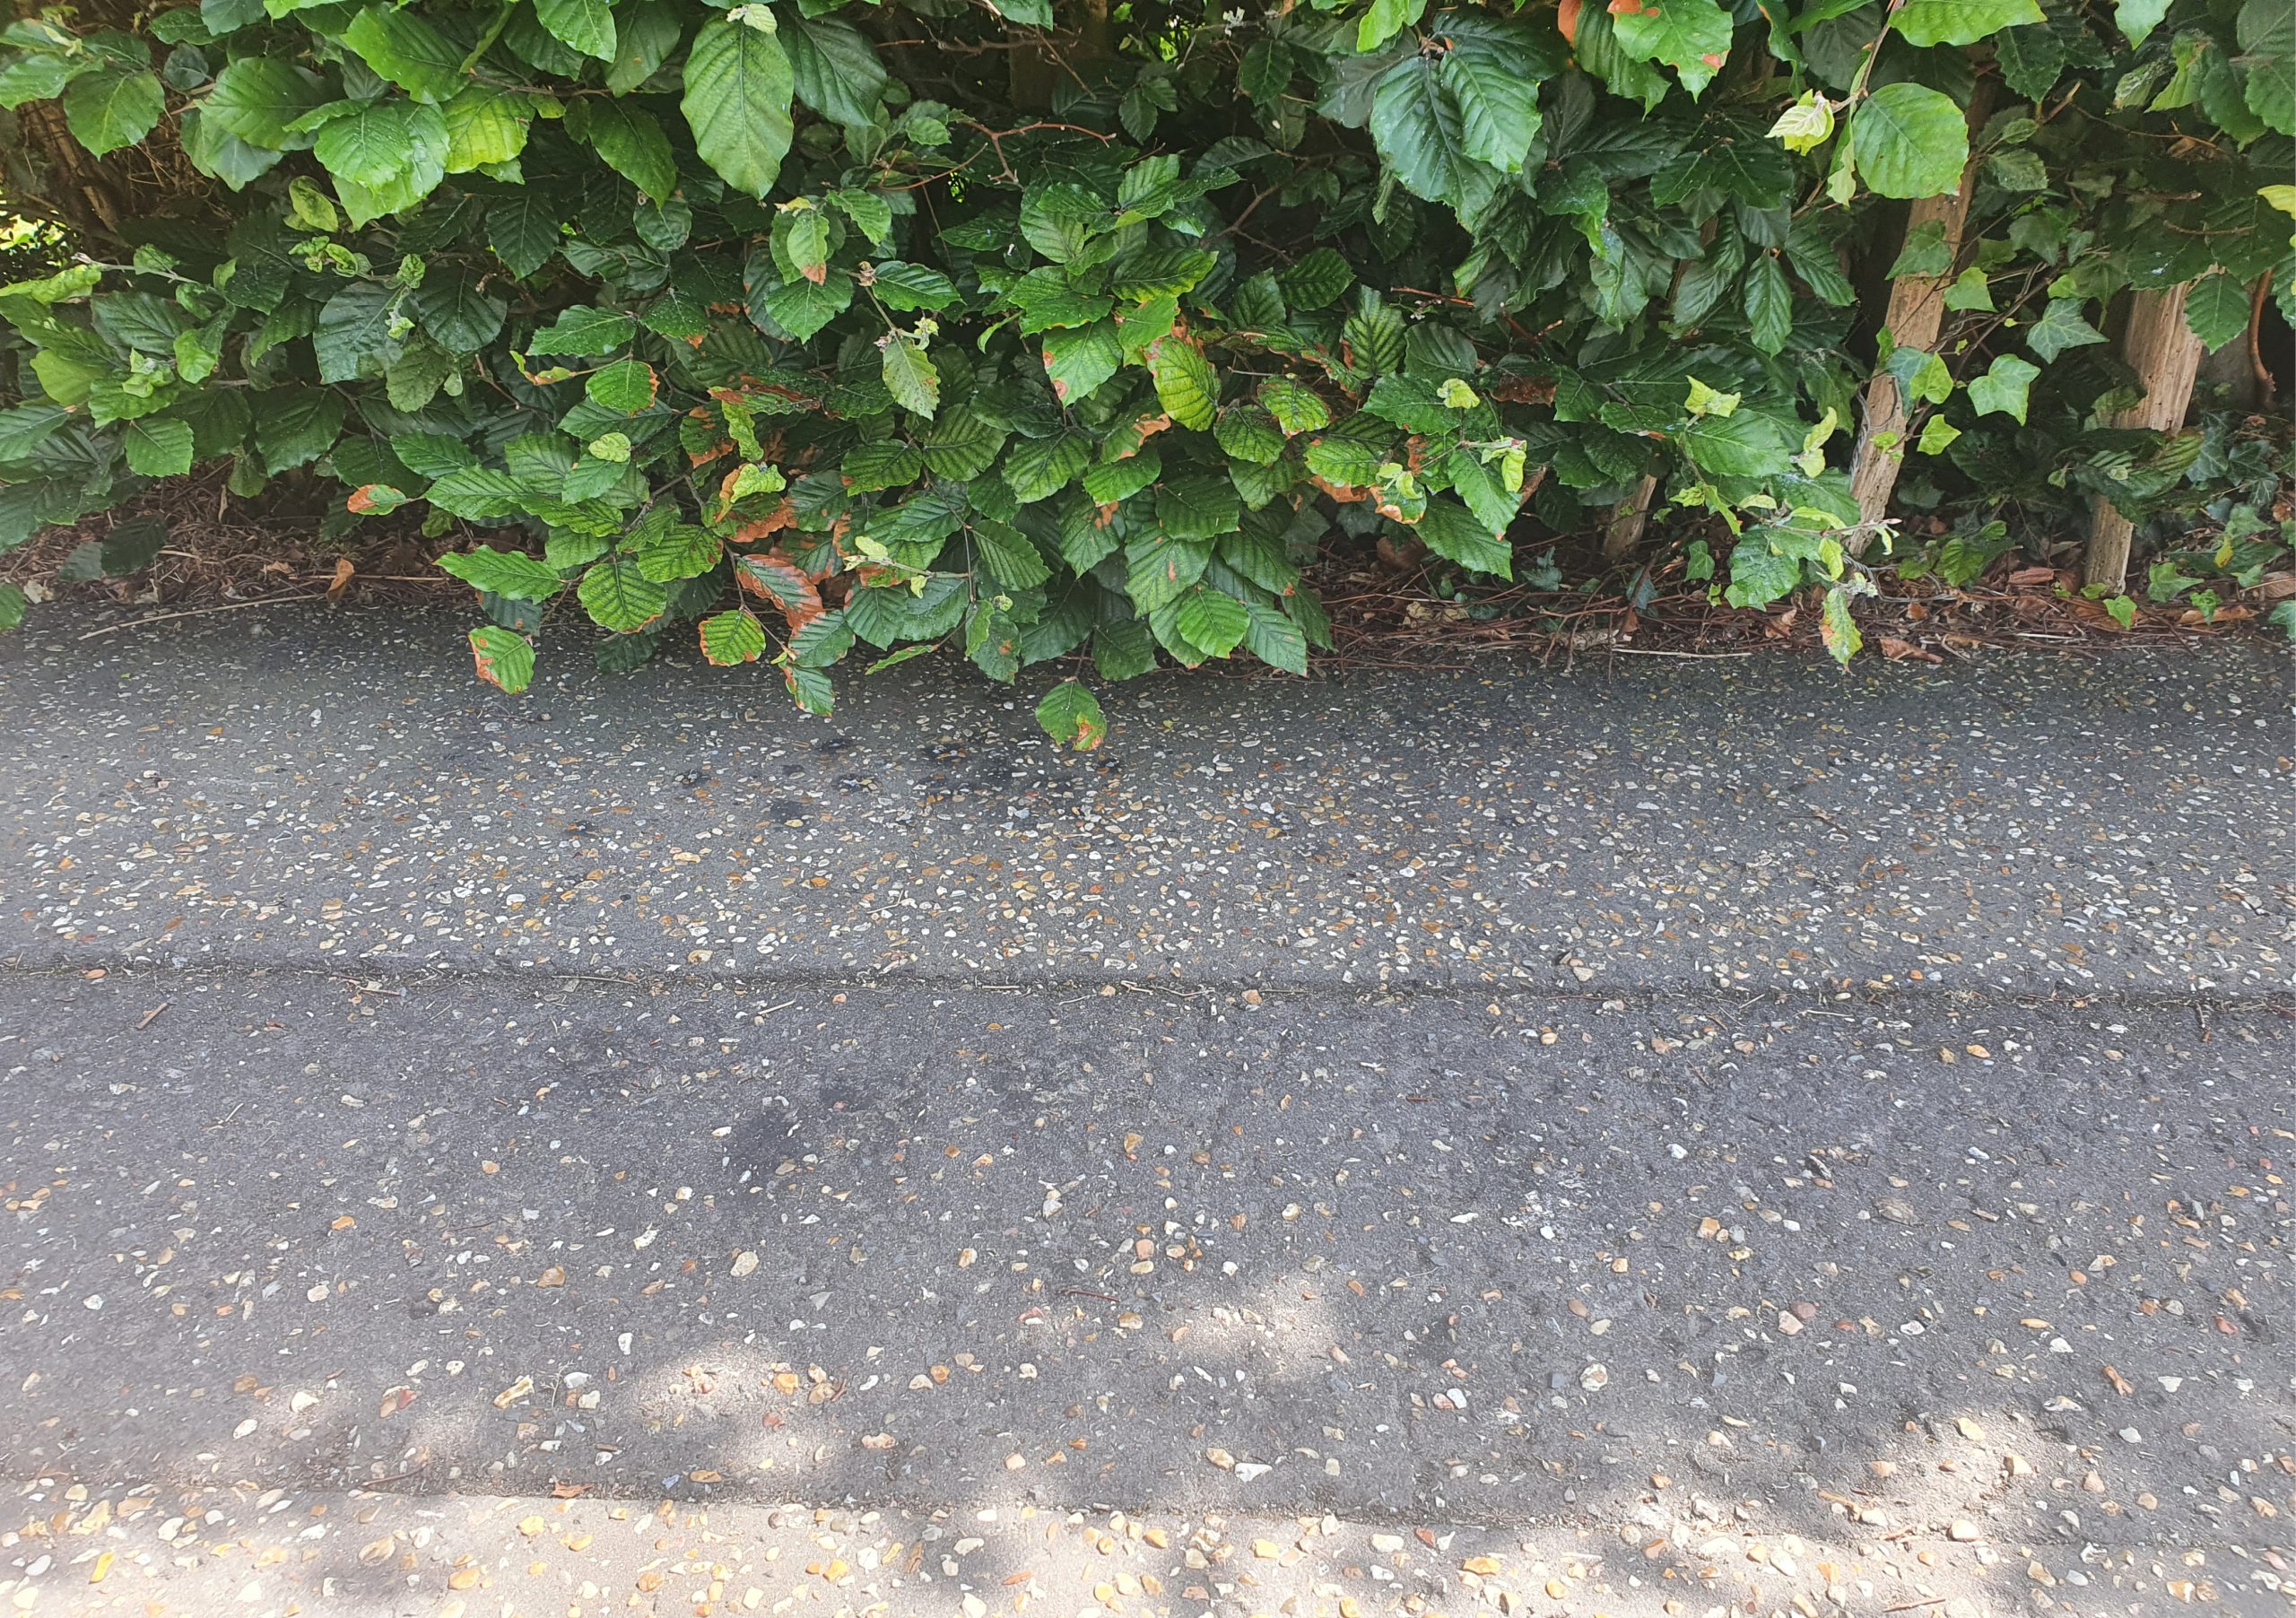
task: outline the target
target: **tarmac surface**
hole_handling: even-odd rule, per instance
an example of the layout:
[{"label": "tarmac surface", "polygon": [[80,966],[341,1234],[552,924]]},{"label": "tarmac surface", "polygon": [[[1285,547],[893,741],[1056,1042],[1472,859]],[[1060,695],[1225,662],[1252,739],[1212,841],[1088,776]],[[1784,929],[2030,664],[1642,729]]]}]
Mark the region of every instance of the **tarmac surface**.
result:
[{"label": "tarmac surface", "polygon": [[18,721],[0,747],[0,1595],[18,1612],[1255,1615],[2296,1611],[2296,1382],[2288,1179],[2295,1136],[2296,744],[2287,661],[2250,651],[1835,672],[1782,658],[1270,683],[1167,679],[1111,694],[1109,749],[1075,759],[1028,736],[1031,701],[926,670],[861,683],[834,723],[802,720],[761,684],[683,667],[501,698],[464,684],[450,622],[254,612],[78,642],[100,620],[48,619],[0,655]]}]

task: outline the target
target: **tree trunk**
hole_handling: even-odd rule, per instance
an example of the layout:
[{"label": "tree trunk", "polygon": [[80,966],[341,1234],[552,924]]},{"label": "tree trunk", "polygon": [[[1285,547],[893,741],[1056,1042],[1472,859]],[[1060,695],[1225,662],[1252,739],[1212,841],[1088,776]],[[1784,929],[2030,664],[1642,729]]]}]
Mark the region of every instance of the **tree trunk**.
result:
[{"label": "tree trunk", "polygon": [[1605,563],[1617,563],[1629,556],[1640,543],[1648,520],[1648,512],[1659,480],[1655,474],[1644,475],[1627,496],[1613,507],[1605,526],[1601,554]]},{"label": "tree trunk", "polygon": [[[1956,273],[1965,223],[1976,178],[1978,159],[1972,159],[1956,192],[1913,201],[1907,219],[1906,236],[1932,222],[1942,227],[1948,262],[1943,276],[1904,275],[1893,282],[1884,323],[1895,347],[1935,351],[1945,312],[1944,296]],[[1885,518],[1902,465],[1909,410],[1895,378],[1883,374],[1874,377],[1866,392],[1861,426],[1849,474],[1863,525],[1874,525]],[[1979,79],[1966,116],[1973,136],[1982,127],[1989,106],[1988,80]],[[1874,532],[1869,526],[1850,537],[1848,550],[1861,554]]]},{"label": "tree trunk", "polygon": [[[2183,424],[2205,349],[2184,318],[2187,286],[2180,285],[2162,291],[2142,291],[2133,294],[2121,354],[2146,390],[2144,399],[2134,408],[2115,413],[2106,423],[2107,427],[2171,433]],[[2116,592],[2124,589],[2134,526],[2107,500],[2100,499],[2095,508],[2084,562],[2084,584]]]}]

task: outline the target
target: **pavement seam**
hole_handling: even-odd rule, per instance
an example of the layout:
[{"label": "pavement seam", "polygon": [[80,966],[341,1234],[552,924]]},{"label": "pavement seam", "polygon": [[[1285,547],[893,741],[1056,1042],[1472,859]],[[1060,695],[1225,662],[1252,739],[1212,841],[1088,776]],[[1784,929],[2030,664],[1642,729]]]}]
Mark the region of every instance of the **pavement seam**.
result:
[{"label": "pavement seam", "polygon": [[1918,986],[1830,990],[1742,989],[1694,979],[1669,986],[1543,985],[1526,981],[1401,985],[1327,984],[1269,985],[1250,979],[1168,979],[1064,978],[997,983],[949,974],[857,976],[815,972],[755,974],[667,972],[607,974],[517,966],[474,970],[423,965],[216,962],[178,966],[132,959],[57,955],[29,962],[22,954],[0,960],[0,981],[74,979],[96,970],[186,981],[230,981],[268,977],[335,982],[369,992],[430,987],[600,985],[647,992],[705,990],[760,996],[776,994],[935,992],[1112,998],[1126,993],[1183,1001],[1256,994],[1263,1005],[1458,1002],[1480,996],[1578,1003],[1598,1008],[1647,1009],[1674,1004],[1728,1002],[1748,1010],[1764,1006],[1838,1014],[1954,1007],[2118,1011],[2150,1016],[2183,1012],[2199,1016],[2268,1014],[2296,1022],[2296,989],[2259,996],[2141,992],[2114,987],[2079,991]]}]

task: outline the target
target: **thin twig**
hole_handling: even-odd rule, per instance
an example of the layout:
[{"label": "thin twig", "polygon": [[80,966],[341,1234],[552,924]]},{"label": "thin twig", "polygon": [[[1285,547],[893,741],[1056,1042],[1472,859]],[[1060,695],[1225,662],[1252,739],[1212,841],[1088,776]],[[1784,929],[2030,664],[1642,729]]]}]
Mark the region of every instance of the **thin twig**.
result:
[{"label": "thin twig", "polygon": [[111,625],[84,633],[78,638],[82,642],[116,632],[174,620],[208,615],[247,607],[320,600],[325,598],[323,593],[265,598],[261,600],[236,602],[214,606],[158,614]]}]

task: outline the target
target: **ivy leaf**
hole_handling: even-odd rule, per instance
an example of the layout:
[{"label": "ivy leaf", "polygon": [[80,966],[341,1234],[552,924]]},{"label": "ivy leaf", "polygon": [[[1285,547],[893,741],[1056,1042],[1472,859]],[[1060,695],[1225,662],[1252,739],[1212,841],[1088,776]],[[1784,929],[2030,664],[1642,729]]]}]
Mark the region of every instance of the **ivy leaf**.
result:
[{"label": "ivy leaf", "polygon": [[2039,368],[2016,354],[1996,355],[1986,373],[1969,381],[1967,387],[1972,404],[1979,414],[2006,413],[2022,425],[2026,421],[2030,384],[2039,373]]},{"label": "ivy leaf", "polygon": [[752,197],[763,197],[774,183],[794,133],[790,109],[795,83],[788,57],[775,35],[744,22],[720,19],[702,24],[685,64],[682,109],[692,132],[697,152],[729,185]]},{"label": "ivy leaf", "polygon": [[1106,737],[1105,716],[1094,695],[1085,687],[1073,679],[1053,688],[1040,701],[1034,711],[1038,724],[1058,746],[1068,746],[1078,752],[1095,750]]},{"label": "ivy leaf", "polygon": [[535,651],[532,643],[521,635],[495,624],[472,630],[468,637],[477,677],[507,693],[515,695],[528,689],[535,671]]},{"label": "ivy leaf", "polygon": [[1874,192],[1885,196],[1912,199],[1957,191],[1969,157],[1967,121],[1961,109],[1943,92],[1901,80],[1881,87],[1858,107],[1850,122],[1850,144],[1858,173]]},{"label": "ivy leaf", "polygon": [[699,624],[699,644],[705,659],[716,666],[733,666],[756,661],[766,648],[767,639],[763,626],[756,616],[743,607],[703,618]]},{"label": "ivy leaf", "polygon": [[938,372],[920,343],[906,334],[895,334],[883,345],[881,368],[883,380],[896,404],[921,416],[930,419],[938,408],[941,382]]},{"label": "ivy leaf", "polygon": [[1613,31],[1619,47],[1629,57],[1659,62],[1674,68],[1685,90],[1697,98],[1726,60],[1733,31],[1729,15],[1713,0],[1609,0]]},{"label": "ivy leaf", "polygon": [[2186,294],[2185,318],[2191,332],[2212,353],[2248,332],[2252,309],[2248,291],[2230,275],[2219,270],[2193,283]]},{"label": "ivy leaf", "polygon": [[1893,27],[1909,43],[1924,48],[1938,45],[1967,46],[1990,37],[2007,28],[2044,23],[2044,14],[2034,0],[1905,0],[1893,15]]}]

